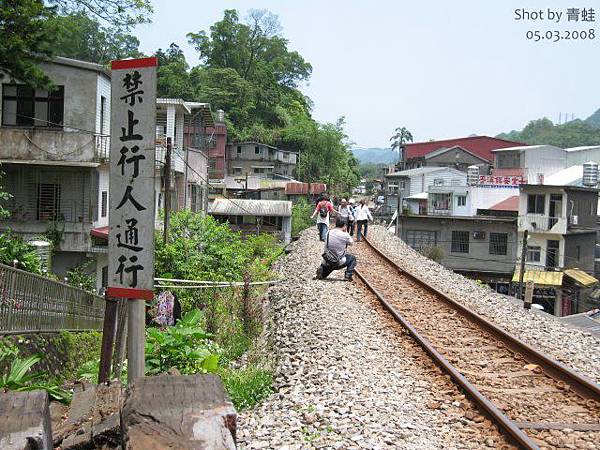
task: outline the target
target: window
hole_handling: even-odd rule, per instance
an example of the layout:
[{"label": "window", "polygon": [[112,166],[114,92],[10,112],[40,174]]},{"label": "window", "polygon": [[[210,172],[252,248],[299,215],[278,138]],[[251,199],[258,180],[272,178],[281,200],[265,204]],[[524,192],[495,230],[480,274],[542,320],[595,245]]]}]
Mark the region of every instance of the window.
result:
[{"label": "window", "polygon": [[544,214],[545,208],[545,195],[533,194],[529,194],[528,196],[527,213]]},{"label": "window", "polygon": [[457,198],[457,205],[458,207],[462,207],[466,206],[466,196],[464,195],[458,195]]},{"label": "window", "polygon": [[208,163],[208,169],[211,170],[216,170],[216,158],[209,158]]},{"label": "window", "polygon": [[107,216],[107,191],[102,191],[101,194],[101,217],[103,217],[103,218]]},{"label": "window", "polygon": [[267,167],[267,173],[272,174],[274,169],[272,168],[274,167]]},{"label": "window", "polygon": [[233,170],[234,175],[241,175],[242,173],[242,168],[240,167],[234,167]]},{"label": "window", "polygon": [[507,255],[507,249],[508,233],[496,233],[490,232],[489,251],[489,255]]},{"label": "window", "polygon": [[42,89],[35,89],[25,85],[4,84],[2,98],[2,125],[11,126],[45,127],[62,128],[63,124],[64,108],[64,86],[59,86],[52,92]]},{"label": "window", "polygon": [[257,154],[257,155],[261,153],[260,148],[259,146],[255,146],[255,154]]},{"label": "window", "polygon": [[60,197],[61,192],[59,184],[45,183],[39,183],[37,186],[37,210],[36,219],[41,221],[52,220],[60,220]]},{"label": "window", "polygon": [[578,244],[575,249],[575,257],[578,261],[580,259],[581,255],[581,248]]},{"label": "window", "polygon": [[239,145],[237,147],[237,153],[238,155],[242,153],[242,147],[243,146]]},{"label": "window", "polygon": [[103,96],[101,96],[100,101],[100,134],[105,134],[105,127],[106,107],[106,98]]},{"label": "window", "polygon": [[261,174],[265,173],[265,168],[263,167],[254,167],[253,169],[253,173],[256,174]]},{"label": "window", "polygon": [[444,179],[438,178],[437,178],[433,180],[433,185],[436,186],[443,186],[444,184]]},{"label": "window", "polygon": [[540,262],[541,256],[541,247],[537,246],[528,246],[527,249],[527,254],[526,258],[528,262]]},{"label": "window", "polygon": [[469,241],[470,233],[467,231],[452,231],[451,252],[454,253],[469,253]]},{"label": "window", "polygon": [[406,241],[410,247],[418,251],[425,248],[435,246],[436,244],[436,231],[420,230],[406,230]]}]

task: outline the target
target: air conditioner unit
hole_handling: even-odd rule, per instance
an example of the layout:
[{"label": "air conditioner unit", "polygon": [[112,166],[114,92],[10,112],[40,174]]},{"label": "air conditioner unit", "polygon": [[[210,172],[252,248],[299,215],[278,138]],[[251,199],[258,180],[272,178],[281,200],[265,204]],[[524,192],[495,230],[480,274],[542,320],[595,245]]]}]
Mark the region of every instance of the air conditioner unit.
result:
[{"label": "air conditioner unit", "polygon": [[477,231],[473,232],[473,239],[478,240],[484,240],[486,236],[486,233],[482,231]]},{"label": "air conditioner unit", "polygon": [[578,217],[577,215],[573,215],[569,217],[569,223],[572,225],[578,225]]}]

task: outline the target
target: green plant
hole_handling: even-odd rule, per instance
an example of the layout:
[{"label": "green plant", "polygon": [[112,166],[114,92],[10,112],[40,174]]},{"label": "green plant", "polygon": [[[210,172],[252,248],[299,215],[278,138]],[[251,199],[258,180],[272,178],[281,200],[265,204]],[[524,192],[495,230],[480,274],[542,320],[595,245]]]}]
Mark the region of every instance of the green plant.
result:
[{"label": "green plant", "polygon": [[314,225],[314,221],[310,217],[315,207],[306,200],[302,198],[292,207],[292,236],[298,236],[299,233],[305,229],[309,228]]},{"label": "green plant", "polygon": [[267,370],[253,366],[249,366],[241,369],[219,368],[218,372],[231,399],[234,405],[238,411],[251,407],[259,403],[266,398],[273,392],[272,387],[273,377],[271,372]]},{"label": "green plant", "polygon": [[89,272],[89,268],[93,260],[89,259],[71,268],[66,274],[67,282],[69,285],[83,289],[88,292],[95,293],[96,287],[96,283],[95,276]]},{"label": "green plant", "polygon": [[0,390],[5,392],[10,390],[19,391],[46,390],[49,396],[53,399],[64,403],[68,403],[71,397],[70,393],[61,388],[57,385],[47,380],[47,376],[44,372],[38,371],[33,372],[32,367],[42,360],[42,355],[33,355],[23,359],[19,357],[19,351],[15,345],[4,342],[0,342],[0,364],[9,359],[11,360],[9,368],[2,373],[0,377]]},{"label": "green plant", "polygon": [[62,225],[62,229],[59,229],[59,222],[53,221],[49,224],[47,229],[42,236],[43,239],[46,240],[52,244],[52,249],[56,251],[59,247],[63,239],[64,227],[64,222]]},{"label": "green plant", "polygon": [[146,370],[148,374],[157,374],[165,371],[173,367],[177,368],[181,374],[189,374],[213,372],[217,370],[219,358],[214,345],[210,340],[211,335],[200,328],[201,312],[196,309],[186,314],[173,326],[166,327],[165,329],[153,328],[147,329],[146,354]]},{"label": "green plant", "polygon": [[34,247],[25,242],[21,237],[9,231],[0,234],[0,263],[12,266],[16,260],[16,267],[23,270],[41,275],[41,264],[39,256]]},{"label": "green plant", "polygon": [[444,257],[444,252],[442,248],[438,246],[436,246],[430,245],[432,246],[427,246],[422,248],[419,252],[420,253],[424,256],[436,262],[440,262]]},{"label": "green plant", "polygon": [[[77,379],[87,381],[91,383],[97,383],[98,379],[99,369],[100,363],[100,359],[96,358],[88,361],[82,364],[79,368],[77,372]],[[124,385],[127,381],[127,359],[123,363],[120,380]]]},{"label": "green plant", "polygon": [[[67,356],[65,363],[60,372],[59,377],[64,380],[71,381],[79,377],[83,366],[91,361],[95,360],[99,361],[102,337],[102,333],[97,331],[81,332],[72,332],[62,331],[59,335],[57,345],[61,347],[62,353]],[[94,381],[97,382],[97,375]]]}]

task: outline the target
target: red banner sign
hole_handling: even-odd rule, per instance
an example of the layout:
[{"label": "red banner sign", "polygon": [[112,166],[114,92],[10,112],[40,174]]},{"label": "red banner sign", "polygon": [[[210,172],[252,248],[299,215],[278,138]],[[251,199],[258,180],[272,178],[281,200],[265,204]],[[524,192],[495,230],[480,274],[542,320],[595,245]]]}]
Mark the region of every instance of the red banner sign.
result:
[{"label": "red banner sign", "polygon": [[524,180],[522,176],[503,176],[483,175],[479,175],[479,185],[498,186],[514,187],[518,187],[520,184],[524,184]]}]

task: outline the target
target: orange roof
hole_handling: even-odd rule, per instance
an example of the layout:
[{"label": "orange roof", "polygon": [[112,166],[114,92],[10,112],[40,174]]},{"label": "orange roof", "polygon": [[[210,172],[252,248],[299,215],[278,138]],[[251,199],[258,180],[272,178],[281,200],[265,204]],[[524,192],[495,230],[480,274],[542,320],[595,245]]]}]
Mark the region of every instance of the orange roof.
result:
[{"label": "orange roof", "polygon": [[512,196],[488,208],[489,210],[502,211],[518,211],[519,207],[519,196]]}]

